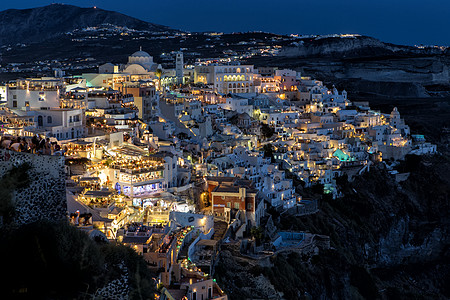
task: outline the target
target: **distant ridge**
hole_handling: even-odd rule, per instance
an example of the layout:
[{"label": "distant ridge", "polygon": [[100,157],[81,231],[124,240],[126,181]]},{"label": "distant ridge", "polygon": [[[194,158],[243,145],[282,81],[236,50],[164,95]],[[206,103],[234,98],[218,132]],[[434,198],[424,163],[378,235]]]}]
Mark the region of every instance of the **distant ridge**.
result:
[{"label": "distant ridge", "polygon": [[113,11],[109,11],[94,7],[88,8],[83,8],[71,5],[61,4],[52,4],[47,6],[28,9],[9,9],[0,12],[0,45],[4,45],[20,43],[40,42],[47,39],[78,29],[98,26],[102,24],[110,24],[137,30],[144,30],[152,32],[163,32],[167,31],[172,32],[176,31],[166,26],[150,23]]}]

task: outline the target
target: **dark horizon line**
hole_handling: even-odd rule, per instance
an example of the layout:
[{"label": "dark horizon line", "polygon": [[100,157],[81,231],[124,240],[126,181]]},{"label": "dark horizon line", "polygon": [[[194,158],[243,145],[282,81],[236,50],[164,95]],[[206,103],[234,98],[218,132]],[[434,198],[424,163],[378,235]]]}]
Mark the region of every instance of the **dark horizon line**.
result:
[{"label": "dark horizon line", "polygon": [[5,11],[12,10],[26,10],[60,5],[69,6],[80,8],[89,9],[97,9],[105,11],[110,12],[118,13],[128,17],[132,18],[148,23],[166,27],[170,29],[184,32],[189,33],[208,33],[215,32],[227,34],[246,33],[258,32],[274,34],[287,36],[291,35],[308,36],[324,36],[328,35],[351,34],[357,34],[364,37],[374,38],[382,42],[387,44],[391,44],[401,46],[429,46],[446,47],[450,47],[450,45],[442,44],[436,44],[416,43],[410,44],[399,42],[389,42],[375,36],[357,32],[349,33],[297,33],[299,32],[293,33],[294,32],[287,33],[285,32],[281,33],[276,31],[258,30],[229,31],[215,30],[200,30],[202,31],[194,30],[182,29],[183,25],[181,28],[175,28],[169,25],[153,23],[152,21],[143,19],[123,13],[119,11],[107,9],[102,8],[95,5],[87,7],[81,6],[76,5],[68,3],[59,3],[55,2],[50,4],[40,6],[25,8],[11,8],[5,9],[0,11],[0,13]]}]

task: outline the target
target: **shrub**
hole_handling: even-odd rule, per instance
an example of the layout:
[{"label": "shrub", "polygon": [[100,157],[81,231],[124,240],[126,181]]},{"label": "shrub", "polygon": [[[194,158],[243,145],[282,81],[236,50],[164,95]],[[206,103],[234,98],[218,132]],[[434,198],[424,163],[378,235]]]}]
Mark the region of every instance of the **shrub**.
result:
[{"label": "shrub", "polygon": [[350,279],[350,283],[357,288],[359,292],[364,298],[369,299],[375,299],[379,298],[378,290],[371,275],[367,271],[366,269],[360,266],[352,265],[351,268]]}]

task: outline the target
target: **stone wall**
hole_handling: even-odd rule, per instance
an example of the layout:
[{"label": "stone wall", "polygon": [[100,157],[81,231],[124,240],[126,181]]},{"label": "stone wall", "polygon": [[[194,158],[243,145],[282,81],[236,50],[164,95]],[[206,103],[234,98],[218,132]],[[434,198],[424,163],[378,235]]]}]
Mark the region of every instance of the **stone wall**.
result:
[{"label": "stone wall", "polygon": [[401,160],[411,151],[411,147],[409,146],[402,147],[398,147],[386,145],[379,145],[378,148],[379,151],[382,152],[382,158],[385,159],[389,159],[393,158],[395,160]]},{"label": "stone wall", "polygon": [[39,220],[51,220],[56,221],[65,219],[67,214],[67,207],[65,187],[65,172],[64,157],[60,156],[40,155],[28,153],[16,152],[4,149],[0,149],[0,177],[2,177],[10,171],[14,166],[18,166],[24,163],[29,163],[31,167],[28,172],[30,182],[28,186],[14,191],[12,197],[13,202],[15,206],[15,215],[14,222],[21,225]]}]

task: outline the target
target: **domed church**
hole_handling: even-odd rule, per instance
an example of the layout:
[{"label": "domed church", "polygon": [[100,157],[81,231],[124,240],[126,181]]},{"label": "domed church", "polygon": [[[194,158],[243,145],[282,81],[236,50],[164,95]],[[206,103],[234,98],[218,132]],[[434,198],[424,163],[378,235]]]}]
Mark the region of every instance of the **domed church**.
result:
[{"label": "domed church", "polygon": [[125,82],[133,82],[142,80],[147,81],[156,79],[156,72],[158,68],[162,70],[162,66],[154,62],[152,56],[141,49],[129,56],[127,64],[122,64],[118,65],[110,63],[106,63],[99,66],[98,73],[87,73],[83,74],[87,81],[87,86],[102,87],[107,87],[116,88],[117,84]]},{"label": "domed church", "polygon": [[122,72],[132,74],[145,74],[154,73],[158,69],[159,65],[153,62],[153,57],[151,56],[140,48],[140,50],[134,53],[128,57],[128,62],[123,68]]}]

